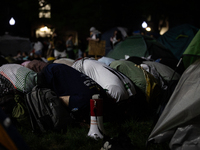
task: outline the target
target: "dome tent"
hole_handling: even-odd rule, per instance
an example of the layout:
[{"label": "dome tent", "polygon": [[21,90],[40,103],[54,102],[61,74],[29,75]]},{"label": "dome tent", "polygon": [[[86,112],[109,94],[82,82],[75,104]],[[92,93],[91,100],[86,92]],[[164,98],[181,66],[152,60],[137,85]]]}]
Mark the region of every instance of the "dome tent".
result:
[{"label": "dome tent", "polygon": [[177,26],[170,29],[162,35],[163,36],[158,37],[157,41],[158,41],[162,44],[168,49],[172,52],[177,59],[181,59],[180,58],[194,37],[198,31],[199,29],[191,25],[187,24],[183,24],[178,26]]},{"label": "dome tent", "polygon": [[107,54],[107,58],[108,57],[115,59],[125,59],[125,55],[128,55],[129,57],[133,56],[142,57],[147,57],[151,55],[151,58],[155,60],[161,58],[170,58],[175,59],[177,60],[171,51],[166,48],[155,39],[149,36],[139,35],[135,35],[133,36],[127,37],[124,41],[120,42],[116,47]]}]

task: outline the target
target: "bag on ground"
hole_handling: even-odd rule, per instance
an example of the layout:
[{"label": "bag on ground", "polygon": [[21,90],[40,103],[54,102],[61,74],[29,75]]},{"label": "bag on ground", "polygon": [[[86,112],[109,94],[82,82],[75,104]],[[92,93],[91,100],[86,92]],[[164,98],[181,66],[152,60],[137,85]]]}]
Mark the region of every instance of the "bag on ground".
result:
[{"label": "bag on ground", "polygon": [[26,94],[26,104],[30,114],[31,124],[32,122],[33,131],[36,131],[39,126],[40,131],[45,132],[49,130],[58,131],[65,131],[65,130],[67,127],[68,120],[70,119],[69,113],[67,109],[65,107],[61,99],[59,99],[55,93],[55,92],[50,89],[46,88],[40,88],[36,85],[32,90],[32,91]]}]

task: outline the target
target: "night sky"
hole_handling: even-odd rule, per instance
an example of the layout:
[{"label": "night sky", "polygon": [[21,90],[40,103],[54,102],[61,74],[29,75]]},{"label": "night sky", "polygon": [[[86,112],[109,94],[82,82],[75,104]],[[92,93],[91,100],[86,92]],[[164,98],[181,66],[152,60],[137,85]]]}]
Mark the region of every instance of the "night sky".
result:
[{"label": "night sky", "polygon": [[[169,22],[170,28],[182,24],[187,23],[200,28],[199,14],[200,16],[198,5],[195,0],[186,1],[180,0],[166,0],[168,1],[154,0],[149,1],[141,0],[124,0],[120,2],[112,0],[107,1],[105,0],[87,0],[89,1],[77,0],[70,1],[64,0],[47,0],[51,5],[51,9],[52,19],[38,19],[38,0],[8,0],[3,2],[0,7],[0,35],[4,34],[6,30],[7,31],[12,31],[13,34],[23,36],[31,36],[31,30],[35,24],[39,22],[45,24],[50,24],[58,29],[60,29],[67,26],[70,29],[76,30],[82,34],[86,34],[91,26],[94,26],[103,32],[113,27],[119,26],[126,27],[131,30],[136,30],[141,28],[142,21],[146,20],[147,16],[151,14],[151,21],[148,23],[152,24],[153,31],[157,32],[158,25],[158,21],[164,18],[168,18]],[[16,21],[16,26],[11,26],[8,24],[9,20],[13,16]]]}]

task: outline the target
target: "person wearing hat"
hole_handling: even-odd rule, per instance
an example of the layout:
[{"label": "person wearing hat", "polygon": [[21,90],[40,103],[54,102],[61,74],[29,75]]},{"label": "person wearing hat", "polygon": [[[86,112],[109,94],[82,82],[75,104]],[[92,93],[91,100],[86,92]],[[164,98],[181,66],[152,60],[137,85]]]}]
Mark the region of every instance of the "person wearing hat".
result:
[{"label": "person wearing hat", "polygon": [[89,40],[100,41],[101,37],[101,32],[97,30],[96,29],[95,27],[91,27],[90,30],[90,37],[87,38],[87,40]]}]

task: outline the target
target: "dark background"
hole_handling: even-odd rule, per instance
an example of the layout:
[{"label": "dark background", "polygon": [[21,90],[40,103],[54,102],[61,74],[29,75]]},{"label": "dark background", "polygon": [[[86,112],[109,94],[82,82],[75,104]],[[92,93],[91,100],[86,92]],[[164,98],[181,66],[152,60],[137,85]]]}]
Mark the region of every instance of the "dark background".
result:
[{"label": "dark background", "polygon": [[[31,37],[33,30],[35,24],[39,22],[43,24],[49,24],[57,30],[59,30],[66,26],[70,29],[76,30],[80,36],[84,36],[88,35],[89,29],[92,25],[102,32],[103,32],[113,27],[119,26],[128,28],[130,32],[131,31],[141,29],[141,23],[146,19],[148,15],[151,15],[151,22],[148,23],[152,25],[152,32],[158,32],[158,23],[160,19],[168,18],[170,28],[184,23],[188,23],[199,28],[200,28],[200,22],[199,15],[200,17],[198,2],[194,0],[182,1],[184,0],[168,0],[164,1],[158,0],[129,0],[121,0],[121,2],[112,0],[86,0],[88,1],[80,0],[46,0],[46,2],[51,4],[51,19],[39,19],[38,16],[39,5],[37,0],[7,0],[0,3],[0,35],[2,35],[7,31],[14,35],[26,37]],[[13,26],[9,26],[9,20],[13,16],[17,23]]]}]

